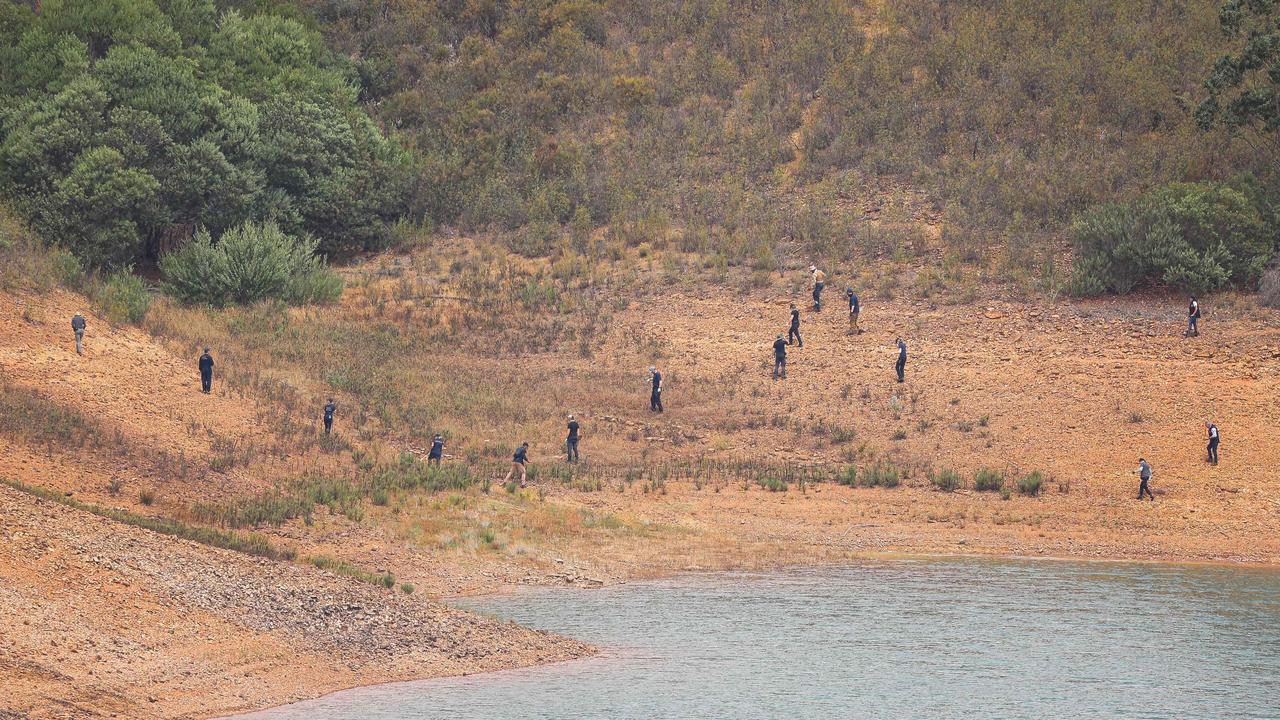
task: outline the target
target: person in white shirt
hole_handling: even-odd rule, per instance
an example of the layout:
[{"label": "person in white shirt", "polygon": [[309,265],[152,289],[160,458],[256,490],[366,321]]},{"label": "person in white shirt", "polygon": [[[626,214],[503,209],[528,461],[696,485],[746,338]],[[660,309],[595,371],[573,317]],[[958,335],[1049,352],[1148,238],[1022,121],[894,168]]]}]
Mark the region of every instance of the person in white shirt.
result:
[{"label": "person in white shirt", "polygon": [[1218,456],[1219,434],[1216,424],[1207,420],[1205,424],[1208,435],[1208,443],[1207,450],[1209,463],[1216,466],[1218,463]]}]

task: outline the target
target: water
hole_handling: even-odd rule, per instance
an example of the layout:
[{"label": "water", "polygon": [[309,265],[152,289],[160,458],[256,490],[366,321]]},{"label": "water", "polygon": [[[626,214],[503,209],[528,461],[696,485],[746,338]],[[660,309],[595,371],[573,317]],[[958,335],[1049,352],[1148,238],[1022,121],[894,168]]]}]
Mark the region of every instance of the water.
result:
[{"label": "water", "polygon": [[606,646],[605,657],[527,670],[365,688],[250,716],[259,720],[355,720],[417,718],[551,719],[586,718],[1280,718],[1280,573],[1245,569],[987,560],[877,561],[843,569],[824,568],[763,574],[700,575],[593,590],[536,589],[511,596],[469,599],[459,605]]}]

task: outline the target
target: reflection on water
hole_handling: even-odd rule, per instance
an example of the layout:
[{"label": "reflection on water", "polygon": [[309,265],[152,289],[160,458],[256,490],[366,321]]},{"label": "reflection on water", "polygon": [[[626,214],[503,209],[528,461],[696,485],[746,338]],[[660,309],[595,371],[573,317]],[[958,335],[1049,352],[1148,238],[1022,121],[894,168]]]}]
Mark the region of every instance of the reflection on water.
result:
[{"label": "reflection on water", "polygon": [[840,569],[824,568],[761,574],[700,575],[593,590],[538,589],[510,596],[463,600],[457,604],[608,647],[603,658],[519,671],[364,688],[249,716],[261,720],[346,720],[418,718],[1049,718],[1280,718],[1280,573],[1244,569],[963,559],[959,560],[874,562]]}]

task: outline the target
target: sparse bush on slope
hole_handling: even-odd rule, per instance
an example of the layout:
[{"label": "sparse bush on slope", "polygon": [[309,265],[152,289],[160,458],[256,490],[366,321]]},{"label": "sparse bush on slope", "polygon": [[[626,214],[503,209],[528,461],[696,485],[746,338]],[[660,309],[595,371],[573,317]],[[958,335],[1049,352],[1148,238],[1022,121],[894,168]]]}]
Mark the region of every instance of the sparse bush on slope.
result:
[{"label": "sparse bush on slope", "polygon": [[1214,290],[1229,284],[1246,285],[1256,281],[1273,252],[1276,229],[1245,192],[1222,184],[1172,184],[1150,192],[1131,204],[1107,204],[1087,212],[1074,224],[1072,236],[1076,252],[1074,286],[1079,294],[1125,293],[1142,283],[1162,283],[1195,292]]},{"label": "sparse bush on slope", "polygon": [[286,234],[273,222],[261,224],[245,224],[225,232],[215,245],[207,230],[200,230],[192,241],[179,250],[164,256],[160,264],[168,291],[184,303],[218,306],[229,304],[248,304],[267,299],[280,299],[291,303],[332,302],[342,294],[342,280],[324,265],[324,259],[315,255],[316,240],[308,237],[294,238]]}]

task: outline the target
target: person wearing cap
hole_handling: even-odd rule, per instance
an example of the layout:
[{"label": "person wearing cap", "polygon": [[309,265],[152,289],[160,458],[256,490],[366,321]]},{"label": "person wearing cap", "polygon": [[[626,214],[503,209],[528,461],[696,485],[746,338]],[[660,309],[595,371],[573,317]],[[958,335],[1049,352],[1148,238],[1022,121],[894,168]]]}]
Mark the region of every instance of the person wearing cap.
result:
[{"label": "person wearing cap", "polygon": [[336,404],[333,398],[329,398],[327,403],[323,409],[323,420],[326,435],[330,435],[336,409]]},{"label": "person wearing cap", "polygon": [[74,334],[76,351],[78,355],[82,353],[82,342],[86,327],[86,320],[78,310],[71,320],[71,324]]},{"label": "person wearing cap", "polygon": [[900,338],[896,338],[896,344],[898,351],[898,355],[895,367],[898,383],[903,383],[905,378],[905,367],[907,360],[907,348],[906,343]]},{"label": "person wearing cap", "polygon": [[803,342],[800,333],[800,313],[795,303],[791,303],[790,308],[790,323],[787,338],[788,344],[792,344],[793,340],[798,347],[803,347]]},{"label": "person wearing cap", "polygon": [[859,299],[852,287],[846,289],[846,294],[848,299],[850,330],[853,333],[857,334],[861,332],[858,324],[860,309]]},{"label": "person wearing cap", "polygon": [[661,396],[662,388],[662,376],[655,366],[652,366],[648,369],[651,376],[651,411],[660,413],[664,412]]},{"label": "person wearing cap", "polygon": [[1153,474],[1153,470],[1150,464],[1144,458],[1140,458],[1139,462],[1139,466],[1135,472],[1139,475],[1140,483],[1138,498],[1139,502],[1143,499],[1144,495],[1154,502],[1154,496],[1148,486]]},{"label": "person wearing cap", "polygon": [[814,302],[814,307],[815,311],[821,311],[821,294],[825,286],[826,274],[817,268],[815,264],[809,267],[811,273],[813,282],[813,291],[812,295]]},{"label": "person wearing cap", "polygon": [[527,455],[529,446],[529,442],[524,442],[515,452],[512,459],[512,466],[503,481],[504,484],[511,481],[518,470],[520,476],[520,487],[526,487],[526,465],[528,461]]},{"label": "person wearing cap", "polygon": [[779,334],[773,344],[775,359],[775,363],[773,371],[773,379],[786,379],[786,353],[787,343],[783,335]]},{"label": "person wearing cap", "polygon": [[434,465],[439,466],[441,462],[445,440],[441,433],[436,433],[433,438],[432,445],[428,457],[428,465]]},{"label": "person wearing cap", "polygon": [[580,425],[576,420],[574,414],[569,414],[568,419],[567,428],[568,432],[566,444],[567,448],[567,462],[572,463],[576,463],[579,459],[579,453],[578,448],[580,433]]},{"label": "person wearing cap", "polygon": [[214,365],[214,361],[211,356],[209,347],[205,347],[203,353],[200,357],[198,363],[201,379],[202,392],[208,395],[211,391],[211,385]]},{"label": "person wearing cap", "polygon": [[1205,424],[1208,436],[1208,443],[1207,450],[1209,463],[1216,466],[1218,463],[1219,432],[1216,424],[1210,421],[1206,421]]}]

